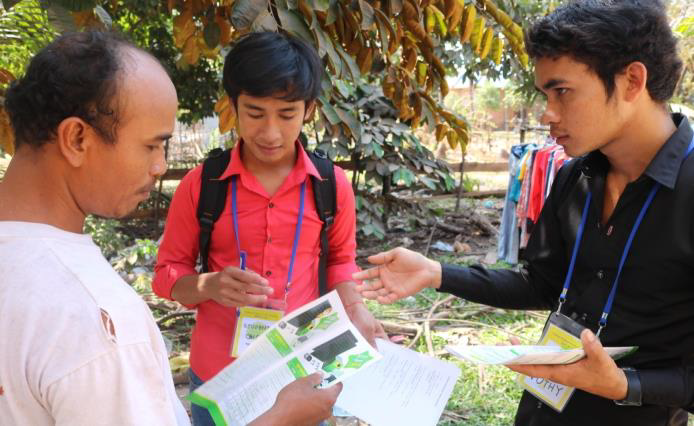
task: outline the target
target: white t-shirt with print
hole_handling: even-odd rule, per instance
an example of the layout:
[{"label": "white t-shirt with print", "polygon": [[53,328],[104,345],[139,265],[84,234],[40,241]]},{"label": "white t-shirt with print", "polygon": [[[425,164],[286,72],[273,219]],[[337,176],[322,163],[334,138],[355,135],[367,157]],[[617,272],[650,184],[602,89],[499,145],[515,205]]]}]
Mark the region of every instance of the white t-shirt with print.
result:
[{"label": "white t-shirt with print", "polygon": [[[176,396],[163,339],[146,304],[114,271],[88,235],[70,233],[45,224],[0,221],[0,425],[38,426],[51,425],[189,425],[186,412]],[[115,337],[105,328],[105,324],[114,331]]]}]

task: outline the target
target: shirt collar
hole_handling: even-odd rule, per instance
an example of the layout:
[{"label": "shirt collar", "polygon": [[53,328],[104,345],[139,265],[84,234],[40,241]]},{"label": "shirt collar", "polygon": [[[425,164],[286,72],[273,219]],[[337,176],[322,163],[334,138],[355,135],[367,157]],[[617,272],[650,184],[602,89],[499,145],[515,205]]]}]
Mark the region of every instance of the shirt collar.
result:
[{"label": "shirt collar", "polygon": [[[297,140],[295,144],[298,153],[296,162],[290,174],[304,180],[307,175],[313,176],[319,179],[321,179],[320,173],[318,172],[301,143]],[[241,138],[232,150],[230,162],[225,171],[220,175],[219,180],[223,180],[235,175],[243,176],[250,173],[241,160],[241,147],[244,142]]]},{"label": "shirt collar", "polygon": [[686,117],[678,113],[672,115],[673,120],[677,128],[676,130],[661,148],[656,155],[647,168],[644,174],[650,177],[664,186],[673,189],[675,185],[686,151],[692,139],[693,131]]},{"label": "shirt collar", "polygon": [[[644,172],[644,174],[667,188],[673,189],[675,185],[680,168],[684,159],[685,152],[691,141],[694,133],[686,117],[678,113],[674,113],[672,118],[677,128],[675,132],[671,135],[652,160]],[[602,171],[606,172],[609,168],[609,162],[604,154],[597,150],[587,154],[582,170],[587,176],[594,176],[595,171]]]}]

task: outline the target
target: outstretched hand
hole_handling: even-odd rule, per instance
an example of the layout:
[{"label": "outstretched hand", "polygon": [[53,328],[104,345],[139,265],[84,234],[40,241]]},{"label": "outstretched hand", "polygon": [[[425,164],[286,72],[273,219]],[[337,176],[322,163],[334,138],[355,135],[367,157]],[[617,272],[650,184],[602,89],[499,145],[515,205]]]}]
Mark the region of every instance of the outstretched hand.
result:
[{"label": "outstretched hand", "polygon": [[577,388],[592,394],[609,399],[618,400],[625,399],[627,392],[627,380],[624,373],[604,349],[601,343],[592,331],[586,329],[581,334],[581,340],[586,357],[572,364],[560,365],[517,365],[507,366],[512,370],[531,377],[542,378],[568,386]]},{"label": "outstretched hand", "polygon": [[401,247],[400,247],[368,257],[368,261],[376,267],[355,273],[351,276],[358,281],[363,281],[355,287],[365,298],[375,300],[383,304],[389,304],[406,297],[413,295],[427,287],[439,288],[441,279],[441,265],[437,262],[431,260],[420,254]]}]

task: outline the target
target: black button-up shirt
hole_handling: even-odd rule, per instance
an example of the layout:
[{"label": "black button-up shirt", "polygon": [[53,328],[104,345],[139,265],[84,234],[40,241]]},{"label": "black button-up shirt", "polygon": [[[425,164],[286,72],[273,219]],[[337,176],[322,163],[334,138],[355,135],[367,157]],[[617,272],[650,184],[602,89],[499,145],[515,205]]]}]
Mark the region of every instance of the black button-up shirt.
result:
[{"label": "black button-up shirt", "polygon": [[489,270],[476,266],[468,268],[444,265],[440,291],[452,293],[475,302],[511,309],[556,309],[571,256],[587,193],[592,191],[592,200],[570,287],[562,313],[571,316],[595,332],[614,280],[622,253],[634,223],[655,181],[661,185],[636,234],[621,275],[612,310],[600,338],[604,346],[639,346],[635,353],[618,361],[618,365],[638,368],[642,383],[643,407],[619,407],[611,401],[577,390],[561,415],[540,403],[525,391],[516,417],[516,425],[665,425],[670,418],[682,416],[686,425],[686,416],[679,408],[694,410],[694,152],[685,159],[685,154],[694,133],[685,116],[674,114],[673,119],[678,128],[661,148],[641,177],[627,185],[607,223],[601,224],[605,184],[610,162],[599,150],[572,161],[560,170],[525,251],[521,270]]}]

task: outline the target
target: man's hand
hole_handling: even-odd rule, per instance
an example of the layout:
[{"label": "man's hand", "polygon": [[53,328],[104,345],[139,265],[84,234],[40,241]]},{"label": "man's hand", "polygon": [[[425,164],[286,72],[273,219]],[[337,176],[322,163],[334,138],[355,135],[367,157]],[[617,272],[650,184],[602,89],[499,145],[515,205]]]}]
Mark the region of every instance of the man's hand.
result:
[{"label": "man's hand", "polygon": [[267,297],[273,293],[273,289],[269,285],[268,281],[256,273],[248,270],[244,270],[234,267],[226,267],[222,271],[202,274],[198,283],[199,292],[207,298],[215,301],[227,307],[235,307],[250,306],[262,304],[267,301]]},{"label": "man's hand", "polygon": [[379,321],[375,318],[364,304],[361,294],[356,289],[357,285],[352,281],[345,281],[334,285],[344,306],[350,320],[371,345],[376,348],[375,337],[386,339],[388,338]]},{"label": "man's hand", "polygon": [[557,383],[580,389],[589,393],[609,399],[621,400],[627,397],[627,380],[624,373],[604,349],[599,340],[591,331],[586,329],[581,334],[581,340],[587,357],[572,364],[562,365],[519,365],[507,366],[512,370],[531,377],[544,378]]},{"label": "man's hand", "polygon": [[273,407],[248,426],[314,426],[332,415],[332,409],[338,396],[342,389],[342,383],[337,384],[325,389],[318,389],[314,387],[321,383],[322,377],[320,373],[316,373],[297,380],[284,387],[280,392]]},{"label": "man's hand", "polygon": [[379,321],[377,320],[362,302],[358,302],[346,307],[346,311],[351,321],[368,342],[375,348],[377,349],[375,338],[380,338],[388,340],[388,337]]},{"label": "man's hand", "polygon": [[420,254],[404,248],[399,247],[389,251],[379,253],[368,258],[368,262],[378,266],[353,274],[353,278],[364,282],[356,287],[363,297],[374,299],[383,304],[388,304],[417,293],[427,287],[439,288],[441,280],[441,264],[431,260]]}]

